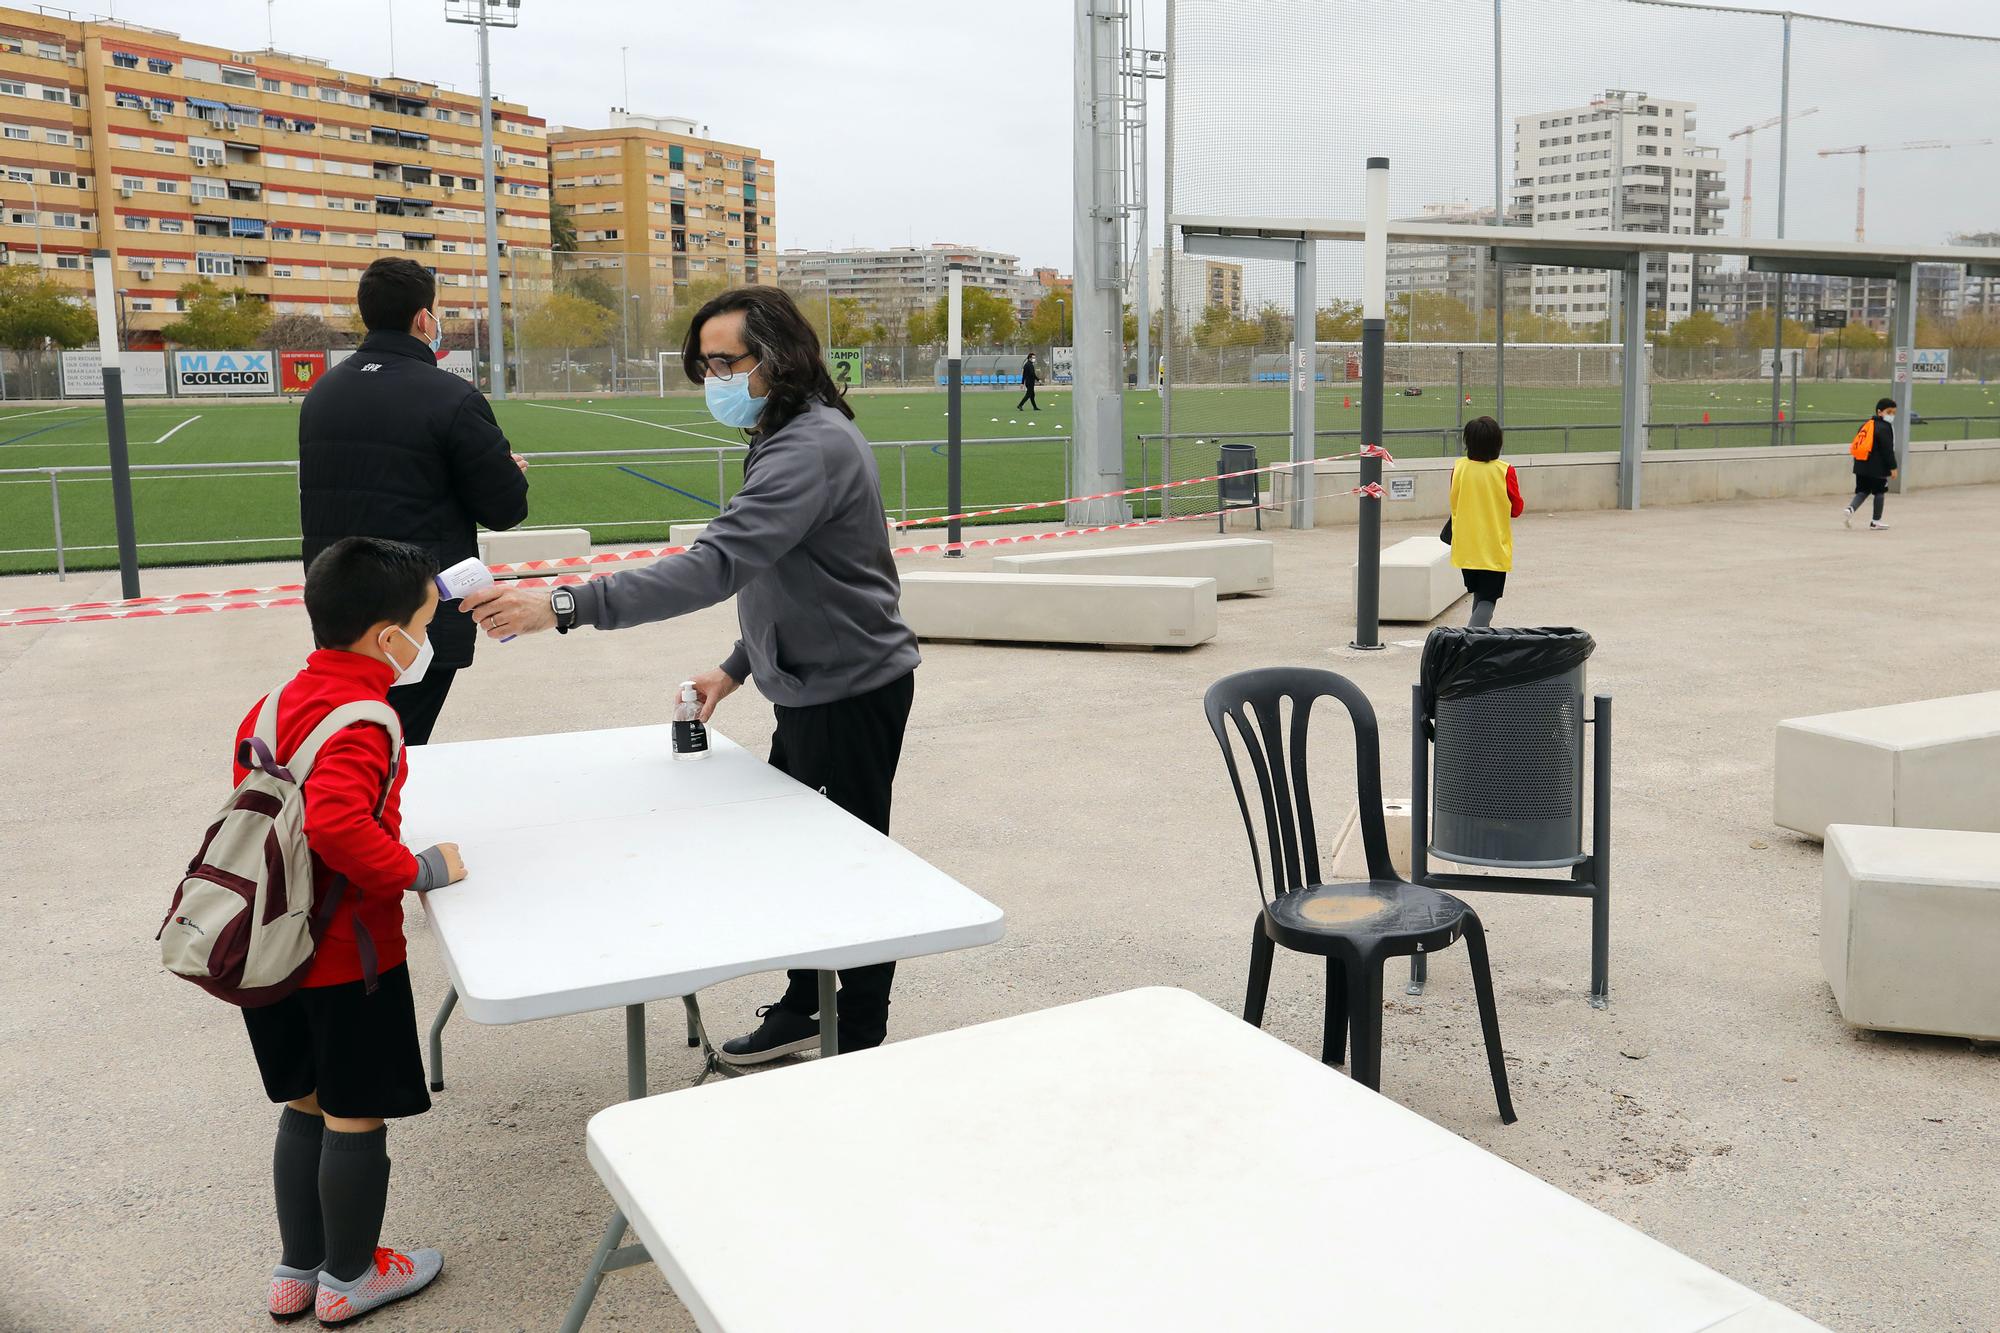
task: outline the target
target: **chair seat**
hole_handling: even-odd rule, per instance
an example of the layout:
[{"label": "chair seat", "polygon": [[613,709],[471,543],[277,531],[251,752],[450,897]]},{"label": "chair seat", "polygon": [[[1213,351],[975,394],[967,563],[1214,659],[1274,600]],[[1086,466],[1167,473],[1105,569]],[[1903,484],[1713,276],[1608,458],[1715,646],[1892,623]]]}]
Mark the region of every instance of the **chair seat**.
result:
[{"label": "chair seat", "polygon": [[1405,955],[1447,948],[1462,938],[1464,921],[1471,911],[1467,903],[1443,891],[1398,880],[1377,880],[1309,886],[1279,896],[1265,908],[1265,919],[1273,939],[1295,950],[1321,954],[1349,951],[1387,956]]}]

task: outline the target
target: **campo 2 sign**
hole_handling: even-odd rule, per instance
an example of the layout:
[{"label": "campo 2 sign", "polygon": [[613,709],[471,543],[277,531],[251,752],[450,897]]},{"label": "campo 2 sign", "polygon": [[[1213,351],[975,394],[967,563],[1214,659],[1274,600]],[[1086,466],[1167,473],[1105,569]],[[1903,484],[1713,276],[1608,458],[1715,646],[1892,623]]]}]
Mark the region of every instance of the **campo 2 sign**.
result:
[{"label": "campo 2 sign", "polygon": [[174,387],[177,395],[234,394],[273,394],[278,389],[271,351],[176,351],[173,356]]}]

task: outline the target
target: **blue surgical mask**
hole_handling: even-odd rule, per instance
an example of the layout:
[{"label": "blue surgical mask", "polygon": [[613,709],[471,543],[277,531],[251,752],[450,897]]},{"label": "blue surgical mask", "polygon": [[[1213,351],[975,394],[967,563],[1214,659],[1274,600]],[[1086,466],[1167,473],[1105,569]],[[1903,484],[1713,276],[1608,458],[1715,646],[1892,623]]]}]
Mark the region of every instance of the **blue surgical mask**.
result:
[{"label": "blue surgical mask", "polygon": [[443,332],[441,322],[433,311],[431,317],[433,321],[434,331],[433,335],[428,341],[427,345],[434,356],[438,354],[441,349],[443,338]]},{"label": "blue surgical mask", "polygon": [[727,381],[712,376],[703,381],[706,404],[713,417],[723,425],[740,428],[748,428],[756,424],[766,403],[766,398],[753,396],[750,389],[751,370],[737,371]]}]

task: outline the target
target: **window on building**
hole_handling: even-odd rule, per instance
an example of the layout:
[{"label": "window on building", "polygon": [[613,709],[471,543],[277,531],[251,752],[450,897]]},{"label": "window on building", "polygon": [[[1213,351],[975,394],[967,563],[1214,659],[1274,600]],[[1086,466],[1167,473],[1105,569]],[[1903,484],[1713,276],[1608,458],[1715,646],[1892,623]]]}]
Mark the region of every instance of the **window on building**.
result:
[{"label": "window on building", "polygon": [[335,103],[340,100],[340,91],[336,88],[322,86],[319,90],[320,101]]},{"label": "window on building", "polygon": [[198,274],[212,276],[235,276],[235,260],[233,256],[225,254],[198,253],[196,262]]},{"label": "window on building", "polygon": [[56,267],[60,269],[82,269],[82,257],[78,255],[63,254],[56,256]]},{"label": "window on building", "polygon": [[51,226],[62,229],[77,229],[79,225],[79,217],[75,213],[59,213],[51,214]]},{"label": "window on building", "polygon": [[257,87],[257,77],[253,71],[224,66],[220,72],[220,81],[226,85],[247,88]]},{"label": "window on building", "polygon": [[23,97],[27,96],[27,86],[24,82],[8,79],[0,79],[0,95],[7,95]]},{"label": "window on building", "polygon": [[116,51],[112,51],[111,56],[113,65],[118,68],[133,69],[139,68],[140,57],[135,54]]},{"label": "window on building", "polygon": [[48,183],[53,186],[72,186],[76,183],[72,172],[57,170],[50,170],[48,174]]},{"label": "window on building", "polygon": [[274,93],[282,92],[283,87],[282,81],[269,78],[259,78],[259,86],[262,91]]},{"label": "window on building", "polygon": [[6,181],[20,183],[32,182],[34,178],[31,170],[18,168],[9,168],[6,172]]},{"label": "window on building", "polygon": [[125,229],[137,231],[150,231],[151,219],[145,217],[120,214],[120,223]]},{"label": "window on building", "polygon": [[44,101],[66,103],[70,101],[70,95],[67,90],[58,88],[43,88],[42,97]]},{"label": "window on building", "polygon": [[176,195],[179,191],[179,182],[166,179],[156,179],[153,184],[156,192]]}]

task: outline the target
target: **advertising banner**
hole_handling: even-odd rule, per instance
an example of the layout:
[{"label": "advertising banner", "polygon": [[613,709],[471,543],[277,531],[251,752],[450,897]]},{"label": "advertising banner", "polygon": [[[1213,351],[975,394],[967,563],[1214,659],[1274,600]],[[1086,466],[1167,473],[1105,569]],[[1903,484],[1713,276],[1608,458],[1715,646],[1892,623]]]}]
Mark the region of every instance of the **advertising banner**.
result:
[{"label": "advertising banner", "polygon": [[315,384],[327,368],[326,353],[314,351],[310,352],[280,352],[281,392],[288,394],[303,394]]},{"label": "advertising banner", "polygon": [[[163,353],[147,351],[127,351],[121,354],[122,386],[126,396],[164,396],[168,393],[165,357]],[[100,351],[94,348],[62,351],[61,356],[62,393],[66,397],[103,397],[103,388]]]},{"label": "advertising banner", "polygon": [[234,350],[230,351],[177,351],[173,353],[175,394],[183,396],[224,395],[268,395],[277,392],[275,353],[263,350]]}]

